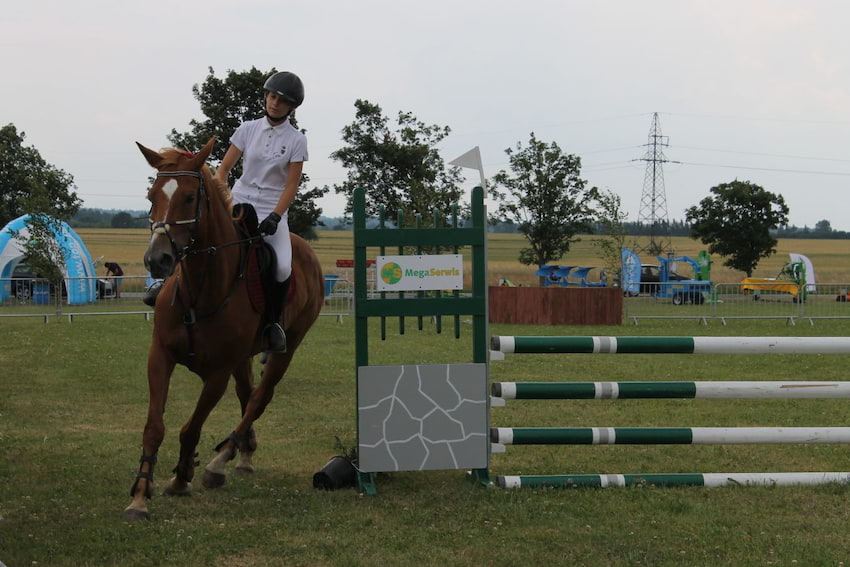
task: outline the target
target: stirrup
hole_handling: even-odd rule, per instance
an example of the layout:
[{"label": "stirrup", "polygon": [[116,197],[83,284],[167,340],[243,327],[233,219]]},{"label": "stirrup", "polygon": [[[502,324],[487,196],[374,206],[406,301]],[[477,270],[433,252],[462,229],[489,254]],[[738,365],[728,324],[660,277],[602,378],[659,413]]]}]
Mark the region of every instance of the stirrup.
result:
[{"label": "stirrup", "polygon": [[264,333],[267,344],[267,350],[271,352],[282,353],[287,351],[286,337],[284,331],[279,323],[274,323],[266,326]]},{"label": "stirrup", "polygon": [[163,285],[163,281],[155,281],[148,289],[142,299],[143,303],[151,307],[155,307],[156,300],[160,292]]}]

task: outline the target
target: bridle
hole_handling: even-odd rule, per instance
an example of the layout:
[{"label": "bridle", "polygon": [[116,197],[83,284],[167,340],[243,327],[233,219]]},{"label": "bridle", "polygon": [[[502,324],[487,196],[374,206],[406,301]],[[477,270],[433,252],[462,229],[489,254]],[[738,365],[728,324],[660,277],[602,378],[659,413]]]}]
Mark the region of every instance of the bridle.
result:
[{"label": "bridle", "polygon": [[[192,171],[161,171],[157,173],[156,177],[179,177],[184,176],[193,177],[198,180],[198,185],[195,216],[193,219],[188,219],[172,221],[156,221],[149,216],[150,229],[152,233],[159,234],[163,234],[168,237],[170,243],[175,256],[175,263],[180,262],[191,251],[196,239],[198,226],[202,213],[201,203],[208,200],[203,177],[200,172]],[[190,225],[194,225],[190,234],[190,239],[187,245],[180,250],[171,236],[171,226]]]},{"label": "bridle", "polygon": [[[193,171],[166,171],[157,173],[156,177],[177,177],[182,176],[195,177],[199,182],[196,204],[195,218],[173,221],[155,221],[150,216],[150,211],[148,217],[151,232],[157,234],[163,234],[167,236],[175,256],[175,263],[179,263],[188,255],[204,254],[213,255],[221,248],[247,243],[249,244],[259,241],[261,237],[251,237],[201,249],[192,248],[196,241],[198,227],[202,214],[201,201],[209,201],[205,186],[204,178],[201,173]],[[179,226],[193,224],[188,244],[181,249],[178,248],[171,235],[170,231],[172,226]]]}]

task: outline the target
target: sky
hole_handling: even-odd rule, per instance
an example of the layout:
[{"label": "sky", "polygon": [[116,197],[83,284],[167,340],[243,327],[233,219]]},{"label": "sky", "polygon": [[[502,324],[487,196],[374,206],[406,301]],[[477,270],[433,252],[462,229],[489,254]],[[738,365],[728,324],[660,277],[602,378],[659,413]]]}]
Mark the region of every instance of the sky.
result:
[{"label": "sky", "polygon": [[[850,35],[846,31],[850,4],[841,1],[713,0],[573,1],[429,0],[222,1],[31,0],[5,3],[0,27],[0,125],[13,124],[46,161],[72,175],[84,207],[143,211],[150,169],[133,142],[157,149],[167,146],[170,130],[187,131],[191,119],[204,119],[191,87],[204,81],[211,66],[217,75],[272,67],[297,73],[305,82],[306,98],[298,113],[299,126],[307,129],[310,157],[304,167],[313,187],[342,183],[347,172],[328,156],[342,146],[341,129],[354,120],[354,101],[360,98],[379,105],[392,120],[403,110],[425,123],[451,127],[451,133],[437,148],[447,162],[478,145],[487,178],[509,167],[505,149],[527,144],[531,134],[581,158],[583,177],[589,184],[618,194],[629,220],[639,219],[650,127],[656,112],[665,141],[663,170],[668,219],[684,219],[684,210],[708,196],[711,187],[734,180],[750,181],[783,196],[790,209],[790,224],[812,227],[825,218],[835,229],[850,230]],[[345,202],[333,192],[318,202],[328,217],[342,216]],[[466,193],[480,181],[477,171],[464,169]]]}]

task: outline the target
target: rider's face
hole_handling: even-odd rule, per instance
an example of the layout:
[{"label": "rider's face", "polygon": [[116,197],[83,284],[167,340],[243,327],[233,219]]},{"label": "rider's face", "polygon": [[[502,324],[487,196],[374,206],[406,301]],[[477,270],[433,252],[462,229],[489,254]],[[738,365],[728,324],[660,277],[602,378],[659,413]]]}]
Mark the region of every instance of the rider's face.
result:
[{"label": "rider's face", "polygon": [[273,92],[266,92],[265,99],[266,111],[268,115],[274,118],[286,116],[292,109],[292,106],[287,102],[284,99],[281,95]]}]

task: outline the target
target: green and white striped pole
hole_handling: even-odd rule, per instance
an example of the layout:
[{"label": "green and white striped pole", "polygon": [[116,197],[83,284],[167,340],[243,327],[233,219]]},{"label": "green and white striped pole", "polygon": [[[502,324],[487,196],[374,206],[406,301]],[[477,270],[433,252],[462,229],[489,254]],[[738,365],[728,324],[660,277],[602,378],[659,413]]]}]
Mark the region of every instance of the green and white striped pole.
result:
[{"label": "green and white striped pole", "polygon": [[539,445],[562,444],[568,445],[677,444],[694,445],[717,444],[801,444],[850,443],[850,427],[683,427],[522,427],[508,428],[490,428],[490,442],[502,445]]},{"label": "green and white striped pole", "polygon": [[712,487],[761,485],[770,486],[812,485],[832,483],[850,483],[850,472],[804,472],[802,473],[744,473],[622,474],[547,475],[496,476],[496,485],[503,488],[540,487],[594,487],[598,488],[640,486],[697,486]]},{"label": "green and white striped pole", "polygon": [[492,336],[491,341],[491,350],[503,353],[527,353],[532,354],[559,353],[651,354],[766,354],[770,353],[785,354],[850,354],[850,337],[625,337],[603,336]]},{"label": "green and white striped pole", "polygon": [[727,399],[785,399],[850,398],[850,382],[782,381],[700,381],[696,382],[678,381],[625,381],[621,382],[498,382],[491,385],[492,394],[495,398],[510,399],[690,399],[700,398]]}]

